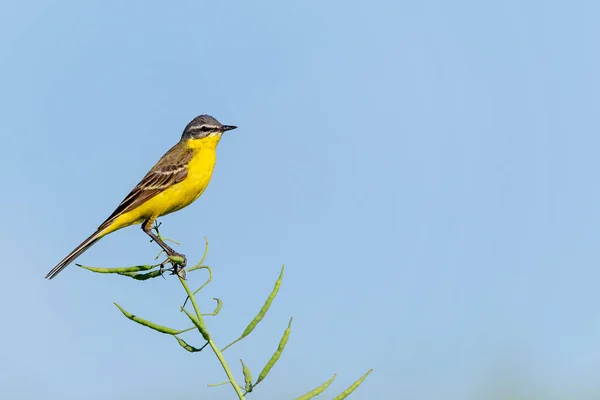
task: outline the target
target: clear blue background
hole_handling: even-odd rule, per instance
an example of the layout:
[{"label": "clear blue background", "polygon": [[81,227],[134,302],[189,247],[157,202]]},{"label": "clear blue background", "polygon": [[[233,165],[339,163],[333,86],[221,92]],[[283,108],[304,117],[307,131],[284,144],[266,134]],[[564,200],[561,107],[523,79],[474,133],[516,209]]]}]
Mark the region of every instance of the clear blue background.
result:
[{"label": "clear blue background", "polygon": [[[374,371],[352,399],[591,398],[598,395],[600,372],[600,211],[599,156],[600,59],[598,49],[600,3],[592,1],[502,1],[498,2],[428,0],[357,2],[198,2],[36,1],[4,2],[0,14],[1,191],[3,275],[0,285],[0,397],[8,399],[232,399],[231,387],[206,388],[225,378],[212,353],[186,354],[172,338],[143,328],[123,318],[111,302],[156,322],[182,328],[190,324],[177,310],[184,296],[175,278],[142,283],[116,277],[95,275],[72,266],[50,283],[44,274],[103,221],[154,162],[178,140],[184,125],[203,112],[240,127],[223,138],[212,184],[196,204],[163,220],[163,234],[182,241],[180,248],[192,262],[201,256],[204,236],[209,236],[214,280],[201,297],[201,307],[209,312],[217,295],[225,304],[220,317],[206,321],[221,346],[237,336],[261,306],[284,262],[287,270],[279,297],[251,337],[225,353],[240,378],[237,361],[241,356],[256,376],[272,353],[291,315],[294,319],[290,340],[281,360],[251,399],[292,399],[338,373],[326,398],[331,398],[372,367]],[[151,262],[157,250],[135,226],[105,238],[78,260],[88,265],[113,266]],[[199,285],[200,274],[189,278]]]}]

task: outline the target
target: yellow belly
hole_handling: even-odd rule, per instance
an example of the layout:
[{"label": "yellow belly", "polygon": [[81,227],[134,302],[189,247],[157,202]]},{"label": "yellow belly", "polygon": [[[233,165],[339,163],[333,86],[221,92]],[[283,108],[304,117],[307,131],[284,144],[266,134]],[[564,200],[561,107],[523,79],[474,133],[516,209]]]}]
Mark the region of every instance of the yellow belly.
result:
[{"label": "yellow belly", "polygon": [[153,197],[135,209],[121,215],[103,232],[103,236],[127,226],[141,223],[147,220],[156,218],[179,210],[187,206],[196,200],[204,191],[210,182],[216,161],[216,143],[209,142],[201,146],[190,144],[190,147],[194,148],[195,153],[188,166],[188,173],[186,178],[182,181],[174,185]]}]

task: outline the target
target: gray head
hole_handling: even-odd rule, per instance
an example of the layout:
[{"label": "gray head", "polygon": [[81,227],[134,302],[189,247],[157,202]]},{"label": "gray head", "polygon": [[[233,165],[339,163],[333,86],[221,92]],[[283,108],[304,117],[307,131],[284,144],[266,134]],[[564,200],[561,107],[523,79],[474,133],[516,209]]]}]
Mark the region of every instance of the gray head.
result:
[{"label": "gray head", "polygon": [[226,131],[235,129],[238,127],[231,125],[224,125],[210,115],[200,115],[192,120],[185,128],[182,135],[182,140],[199,139],[205,138],[209,136],[220,135]]}]

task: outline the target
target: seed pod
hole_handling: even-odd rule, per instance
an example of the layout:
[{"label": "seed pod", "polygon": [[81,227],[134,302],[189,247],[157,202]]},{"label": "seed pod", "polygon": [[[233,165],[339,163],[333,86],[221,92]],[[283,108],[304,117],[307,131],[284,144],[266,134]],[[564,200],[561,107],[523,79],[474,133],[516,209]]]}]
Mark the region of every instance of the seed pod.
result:
[{"label": "seed pod", "polygon": [[284,271],[284,267],[283,265],[279,276],[272,291],[261,309],[257,315],[249,324],[243,332],[242,335],[231,343],[224,347],[221,351],[224,351],[231,346],[241,340],[252,332],[256,326],[263,318],[270,307],[278,292],[281,285],[282,280]]},{"label": "seed pod", "polygon": [[297,398],[296,400],[308,400],[322,393],[333,381],[336,377],[338,375],[334,374],[332,378],[313,390]]},{"label": "seed pod", "polygon": [[198,329],[206,341],[210,341],[210,336],[204,323],[200,318],[200,320],[195,316],[190,313],[184,308],[182,308],[182,310],[190,319]]},{"label": "seed pod", "polygon": [[253,388],[252,379],[251,373],[249,369],[245,364],[241,358],[240,361],[242,366],[242,370],[244,377],[245,385],[245,389],[248,393],[252,391]]},{"label": "seed pod", "polygon": [[254,386],[255,386],[264,379],[278,360],[287,343],[291,329],[291,324],[293,319],[291,317],[287,328],[284,332],[284,334],[278,346],[278,348],[261,372]]},{"label": "seed pod", "polygon": [[373,370],[374,369],[371,369],[366,373],[343,392],[339,395],[332,400],[342,400],[344,399],[354,391],[366,378]]},{"label": "seed pod", "polygon": [[165,334],[175,335],[181,333],[182,331],[167,327],[156,324],[147,320],[143,319],[124,310],[121,306],[116,303],[114,303],[125,316],[129,319],[139,324]]}]

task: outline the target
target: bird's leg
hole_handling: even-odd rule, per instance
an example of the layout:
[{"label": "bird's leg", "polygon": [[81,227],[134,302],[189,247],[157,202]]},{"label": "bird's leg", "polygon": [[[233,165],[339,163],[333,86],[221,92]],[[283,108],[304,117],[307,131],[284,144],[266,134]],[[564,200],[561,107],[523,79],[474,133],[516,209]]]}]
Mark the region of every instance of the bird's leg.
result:
[{"label": "bird's leg", "polygon": [[167,271],[172,271],[172,269],[167,269],[166,270],[165,265],[170,262],[170,259],[168,258],[162,262],[159,266],[159,272],[160,274],[163,278],[164,280],[164,272]]},{"label": "bird's leg", "polygon": [[170,262],[173,266],[173,274],[181,275],[185,280],[185,271],[182,270],[186,266],[187,262],[185,255],[176,252],[161,239],[157,235],[152,232],[152,225],[154,221],[152,218],[142,224],[142,230],[148,235],[164,250],[167,255],[172,257],[174,256],[181,257],[183,261],[180,263],[176,263]]}]

